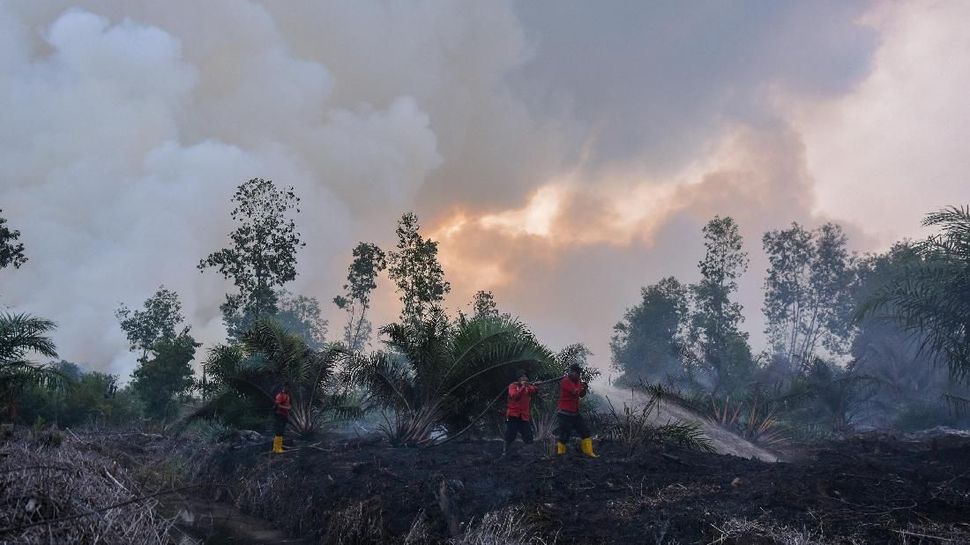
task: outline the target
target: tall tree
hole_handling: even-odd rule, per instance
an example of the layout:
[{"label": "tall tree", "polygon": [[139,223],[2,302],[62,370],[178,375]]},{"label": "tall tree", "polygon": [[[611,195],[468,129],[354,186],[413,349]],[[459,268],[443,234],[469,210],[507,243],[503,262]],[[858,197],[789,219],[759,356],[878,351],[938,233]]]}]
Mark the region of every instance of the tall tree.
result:
[{"label": "tall tree", "polygon": [[389,253],[389,276],[395,282],[403,306],[400,317],[401,324],[419,330],[421,325],[433,317],[443,317],[444,313],[441,305],[444,297],[450,290],[450,284],[444,280],[444,273],[437,257],[438,243],[430,239],[424,239],[421,235],[417,216],[410,212],[403,215],[396,230],[398,237],[397,251]]},{"label": "tall tree", "polygon": [[[21,266],[28,260],[24,254],[24,247],[22,243],[17,242],[20,236],[20,230],[10,230],[6,225],[7,220],[0,215],[0,269],[12,265],[15,269]],[[1,214],[3,209],[0,209]]]},{"label": "tall tree", "polygon": [[232,245],[209,255],[198,264],[199,271],[214,267],[226,278],[232,280],[238,291],[234,294],[228,294],[221,308],[230,337],[237,338],[260,316],[270,316],[278,312],[278,297],[275,289],[296,278],[296,255],[299,248],[305,245],[296,229],[295,221],[288,215],[292,211],[299,214],[299,200],[292,187],[280,189],[270,180],[255,178],[240,185],[232,198],[234,205],[231,215],[237,226],[229,235]]},{"label": "tall tree", "polygon": [[747,334],[740,330],[740,325],[743,321],[742,306],[731,299],[738,287],[737,280],[747,269],[748,255],[743,250],[743,242],[736,222],[730,217],[715,216],[703,229],[706,253],[699,265],[702,278],[698,283],[690,286],[694,307],[690,322],[690,340],[695,349],[694,354],[695,365],[711,375],[713,390],[738,387],[753,369],[753,362],[747,342]]},{"label": "tall tree", "polygon": [[634,382],[639,379],[654,381],[676,380],[685,374],[681,356],[688,315],[688,289],[673,277],[662,278],[658,283],[641,289],[641,302],[626,311],[622,320],[614,326],[611,341],[612,363],[614,368],[622,373],[621,381]]},{"label": "tall tree", "polygon": [[157,290],[155,294],[144,301],[143,310],[132,310],[123,304],[116,310],[115,314],[130,343],[130,351],[142,351],[139,361],[145,360],[158,342],[164,339],[171,340],[180,335],[187,334],[190,327],[183,326],[184,318],[182,314],[182,306],[177,294],[161,285]]},{"label": "tall tree", "polygon": [[851,295],[853,280],[852,258],[846,248],[847,239],[840,226],[828,223],[811,232],[794,222],[789,229],[766,232],[763,238],[763,244],[769,263],[765,285],[764,313],[767,321],[766,332],[776,354],[780,355],[795,370],[805,373],[819,354],[820,347],[828,352],[824,355],[837,357],[846,355],[852,331],[850,316],[852,300]]},{"label": "tall tree", "polygon": [[372,292],[377,286],[377,275],[387,267],[387,259],[384,251],[374,244],[361,242],[353,250],[353,260],[348,270],[347,283],[343,286],[345,293],[334,298],[334,303],[348,314],[348,320],[344,332],[344,340],[351,353],[360,353],[370,338],[372,327],[367,317]]},{"label": "tall tree", "polygon": [[168,420],[177,414],[178,404],[187,397],[195,383],[191,363],[195,355],[195,350],[199,346],[189,334],[182,334],[173,338],[163,337],[157,340],[152,348],[153,357],[143,359],[132,375],[132,387],[140,399],[144,402],[147,415],[158,420]]}]

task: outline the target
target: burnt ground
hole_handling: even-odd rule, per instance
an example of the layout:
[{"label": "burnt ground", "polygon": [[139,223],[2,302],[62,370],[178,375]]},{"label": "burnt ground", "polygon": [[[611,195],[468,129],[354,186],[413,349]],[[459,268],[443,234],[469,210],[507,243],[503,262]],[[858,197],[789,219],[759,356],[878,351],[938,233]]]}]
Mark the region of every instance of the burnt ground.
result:
[{"label": "burnt ground", "polygon": [[301,445],[282,455],[270,456],[268,441],[228,443],[208,452],[199,477],[209,480],[212,499],[233,503],[243,511],[269,521],[290,534],[335,543],[400,543],[418,518],[424,518],[432,541],[444,541],[449,534],[449,521],[462,527],[490,512],[517,505],[527,522],[549,542],[557,535],[559,544],[640,543],[970,543],[970,439],[950,436],[919,442],[872,434],[803,449],[795,461],[772,463],[658,446],[640,448],[631,455],[618,444],[597,444],[601,458],[586,459],[573,452],[559,459],[524,453],[500,459],[501,442],[456,442],[433,448],[395,448],[374,444]]}]

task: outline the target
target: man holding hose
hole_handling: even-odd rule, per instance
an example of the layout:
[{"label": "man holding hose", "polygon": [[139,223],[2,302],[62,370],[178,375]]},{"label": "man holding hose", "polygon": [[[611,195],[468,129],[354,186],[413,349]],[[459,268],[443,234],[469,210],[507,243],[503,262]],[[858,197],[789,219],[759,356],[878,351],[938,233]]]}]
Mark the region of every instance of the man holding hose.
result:
[{"label": "man holding hose", "polygon": [[588,429],[580,412],[580,398],[585,397],[588,390],[588,383],[581,381],[581,373],[582,369],[578,364],[570,365],[567,375],[560,382],[560,395],[557,414],[558,424],[556,450],[556,455],[564,455],[566,451],[566,444],[574,431],[581,437],[581,450],[584,455],[593,458],[599,457],[593,451],[592,440]]}]

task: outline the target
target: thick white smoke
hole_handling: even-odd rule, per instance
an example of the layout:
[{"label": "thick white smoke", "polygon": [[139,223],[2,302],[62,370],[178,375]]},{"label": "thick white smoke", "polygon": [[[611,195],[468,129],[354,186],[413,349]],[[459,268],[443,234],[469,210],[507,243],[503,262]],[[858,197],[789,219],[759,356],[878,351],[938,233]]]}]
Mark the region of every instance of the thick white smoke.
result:
[{"label": "thick white smoke", "polygon": [[[632,4],[622,7],[571,1],[256,1],[7,0],[0,6],[0,209],[22,236],[30,260],[22,270],[0,270],[0,305],[57,320],[56,342],[64,358],[127,376],[134,363],[112,313],[120,302],[137,305],[162,283],[180,294],[197,337],[210,344],[223,336],[218,307],[228,287],[216,274],[197,272],[198,259],[225,244],[230,196],[237,184],[257,176],[294,186],[303,200],[298,225],[307,241],[291,291],[318,297],[336,321],[342,317],[327,303],[341,286],[353,244],[361,239],[392,245],[394,222],[403,210],[414,209],[439,237],[456,307],[477,289],[494,289],[500,306],[534,324],[544,341],[556,346],[580,340],[592,345],[600,365],[607,363],[609,330],[644,285],[672,273],[690,282],[700,250],[700,225],[713,214],[734,214],[742,224],[754,262],[741,293],[754,335],[759,332],[760,233],[795,219],[812,224],[841,210],[840,220],[866,226],[867,216],[820,205],[814,191],[821,175],[829,200],[847,184],[880,184],[857,176],[920,170],[898,140],[906,125],[879,131],[882,120],[905,119],[865,105],[894,105],[920,95],[910,71],[921,80],[936,78],[931,61],[948,47],[926,35],[960,36],[959,17],[946,15],[955,3],[941,2],[931,9],[871,6],[872,2],[754,3],[726,8],[715,3]],[[966,128],[948,126],[947,106],[967,112],[957,91],[942,93],[934,116],[920,116],[922,135],[940,128],[962,138]],[[937,164],[954,164],[961,147],[922,142]],[[384,286],[376,301],[375,322],[393,319],[395,296]],[[959,202],[958,185],[947,184],[933,198]],[[852,148],[867,146],[875,134],[882,139],[874,154],[857,155]],[[951,54],[950,65],[966,65]]]},{"label": "thick white smoke", "polygon": [[[87,10],[68,9],[48,19],[35,19],[6,4],[0,15],[5,43],[0,90],[4,129],[0,138],[0,207],[22,234],[30,260],[21,271],[4,271],[4,304],[56,319],[60,327],[56,337],[62,356],[116,372],[127,372],[133,364],[111,313],[121,300],[137,306],[161,282],[181,293],[190,320],[203,340],[217,340],[221,330],[217,307],[227,287],[214,275],[201,275],[194,268],[200,258],[223,245],[228,228],[228,198],[237,184],[257,175],[295,186],[303,201],[299,224],[309,244],[301,256],[301,289],[317,287],[324,301],[339,284],[339,273],[357,230],[353,218],[369,206],[392,210],[409,206],[422,181],[441,161],[427,114],[405,93],[377,106],[342,107],[331,103],[333,77],[323,64],[294,58],[279,39],[249,38],[245,28],[237,28],[239,40],[200,43],[214,28],[200,29],[192,39],[184,39],[185,27],[163,28],[141,19],[113,18]],[[357,201],[338,196],[355,192],[366,197]]]}]

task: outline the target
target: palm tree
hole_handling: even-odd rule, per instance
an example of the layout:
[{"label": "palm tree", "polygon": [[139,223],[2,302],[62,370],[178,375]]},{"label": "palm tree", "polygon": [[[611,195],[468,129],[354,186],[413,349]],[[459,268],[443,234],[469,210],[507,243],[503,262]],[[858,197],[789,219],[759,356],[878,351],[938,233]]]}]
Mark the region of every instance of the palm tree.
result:
[{"label": "palm tree", "polygon": [[207,376],[217,388],[211,400],[189,418],[213,415],[230,405],[232,399],[242,399],[249,408],[268,412],[272,408],[274,395],[279,388],[286,385],[290,391],[292,408],[288,425],[297,435],[308,436],[318,432],[328,418],[337,419],[353,415],[359,412],[348,395],[334,386],[334,370],[337,363],[347,357],[347,352],[338,345],[328,344],[317,350],[312,349],[301,336],[272,319],[265,318],[256,321],[252,327],[242,335],[241,344],[214,346],[204,364]]},{"label": "palm tree", "polygon": [[951,376],[964,381],[970,380],[970,207],[951,207],[926,215],[922,225],[939,227],[941,232],[915,245],[917,257],[909,264],[883,289],[879,291],[861,308],[859,316],[864,317],[883,311],[893,316],[903,329],[914,334],[921,334],[921,348],[948,366]]},{"label": "palm tree", "polygon": [[12,422],[16,417],[16,393],[29,385],[37,385],[54,386],[60,382],[61,375],[49,366],[35,363],[29,360],[28,356],[33,353],[52,358],[57,357],[56,348],[49,335],[55,329],[55,325],[52,321],[25,314],[2,313],[0,317],[0,401],[6,407],[8,416]]},{"label": "palm tree", "polygon": [[534,378],[553,376],[557,373],[552,355],[523,324],[506,316],[470,318],[462,317],[453,325],[439,316],[419,325],[392,324],[381,329],[388,349],[358,362],[354,375],[369,391],[371,400],[381,407],[393,410],[394,422],[388,420],[384,430],[393,444],[427,444],[433,442],[436,432],[443,430],[453,433],[474,424],[480,411],[500,398],[516,369],[524,369]]}]

